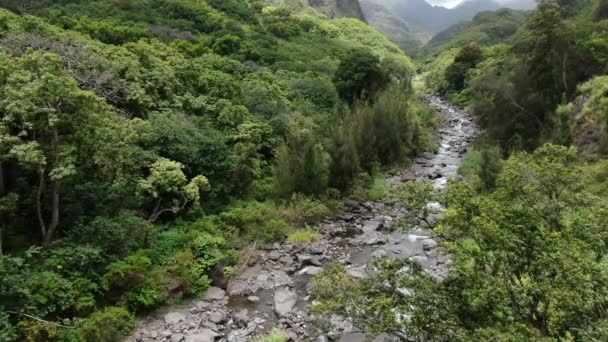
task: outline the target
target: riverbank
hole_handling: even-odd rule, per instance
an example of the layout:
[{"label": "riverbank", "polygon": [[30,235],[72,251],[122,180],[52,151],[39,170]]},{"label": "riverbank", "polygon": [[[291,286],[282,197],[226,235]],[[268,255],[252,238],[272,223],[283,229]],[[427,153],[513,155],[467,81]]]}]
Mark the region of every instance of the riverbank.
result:
[{"label": "riverbank", "polygon": [[[231,280],[226,290],[212,288],[204,299],[188,301],[181,305],[163,308],[141,321],[140,326],[128,341],[166,341],[179,342],[246,341],[275,327],[284,329],[292,341],[324,341],[328,340],[355,341],[363,340],[364,335],[343,318],[333,317],[331,322],[321,322],[313,315],[307,313],[305,309],[310,300],[306,290],[310,279],[321,271],[324,264],[329,261],[336,261],[346,265],[349,275],[354,278],[363,278],[370,269],[370,263],[378,257],[407,258],[415,260],[432,276],[440,280],[446,276],[450,261],[449,256],[443,254],[430,229],[422,227],[415,227],[406,231],[395,229],[397,224],[406,214],[402,204],[389,199],[379,201],[347,202],[345,212],[336,219],[324,222],[315,228],[322,235],[318,241],[308,244],[276,244],[257,251],[248,259],[247,268],[237,277]],[[385,182],[390,187],[396,188],[406,182],[418,180],[432,181],[437,189],[445,187],[448,179],[457,175],[458,166],[479,131],[469,114],[435,96],[426,95],[422,98],[439,113],[442,123],[437,133],[438,148],[436,153],[427,152],[415,159],[410,169],[385,175]]]}]

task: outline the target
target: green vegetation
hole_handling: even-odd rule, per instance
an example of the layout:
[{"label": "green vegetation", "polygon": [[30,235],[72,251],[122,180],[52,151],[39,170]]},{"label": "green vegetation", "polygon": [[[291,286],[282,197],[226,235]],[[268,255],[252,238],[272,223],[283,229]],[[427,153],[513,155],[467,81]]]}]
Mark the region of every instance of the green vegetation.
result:
[{"label": "green vegetation", "polygon": [[289,234],[286,241],[292,244],[305,243],[309,243],[318,240],[320,236],[319,233],[312,229],[299,229],[293,231]]},{"label": "green vegetation", "polygon": [[[294,242],[312,241],[318,236],[307,227],[340,210],[340,199],[351,192],[360,173],[372,174],[380,166],[403,160],[427,148],[432,119],[418,105],[409,85],[414,63],[382,35],[359,20],[346,18],[331,20],[323,16],[272,7],[260,0],[213,0],[22,1],[0,0],[0,165],[0,341],[118,341],[134,327],[135,316],[188,296],[201,296],[212,284],[224,287],[239,259],[238,251],[251,244],[261,245],[287,239]],[[363,111],[374,125],[374,142],[361,141],[365,121],[350,121]]]},{"label": "green vegetation", "polygon": [[266,335],[254,340],[254,342],[286,342],[288,339],[287,335],[284,331],[277,329],[273,329],[270,333]]},{"label": "green vegetation", "polygon": [[[355,317],[356,322],[374,332],[407,333],[409,337],[435,341],[512,340],[572,341],[605,340],[608,336],[605,328],[606,312],[597,309],[605,306],[606,248],[606,229],[604,216],[608,208],[606,197],[600,197],[588,191],[586,185],[593,180],[581,177],[581,168],[574,148],[544,145],[533,154],[517,153],[507,160],[497,180],[495,190],[480,195],[467,183],[452,184],[446,195],[447,210],[436,231],[451,242],[445,245],[454,256],[454,264],[446,280],[437,283],[415,263],[381,260],[376,265],[381,271],[357,284],[348,279],[341,265],[328,269],[315,280],[312,290],[317,301],[316,311],[336,312]],[[400,319],[408,314],[409,320]]]}]

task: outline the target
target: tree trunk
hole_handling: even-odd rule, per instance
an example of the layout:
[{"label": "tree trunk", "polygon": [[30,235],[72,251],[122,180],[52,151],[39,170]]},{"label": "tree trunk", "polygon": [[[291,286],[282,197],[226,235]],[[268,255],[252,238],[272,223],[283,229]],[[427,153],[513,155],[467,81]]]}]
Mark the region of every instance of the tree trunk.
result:
[{"label": "tree trunk", "polygon": [[4,175],[2,162],[0,162],[0,197],[4,195],[6,190],[5,191]]},{"label": "tree trunk", "polygon": [[59,223],[60,197],[60,186],[58,182],[53,183],[52,206],[51,221],[49,225],[43,240],[43,246],[47,246],[52,239],[57,227]]},{"label": "tree trunk", "polygon": [[47,231],[45,222],[42,211],[42,196],[45,191],[45,172],[42,168],[39,172],[39,182],[36,197],[36,212],[39,223],[41,234],[43,241]]}]

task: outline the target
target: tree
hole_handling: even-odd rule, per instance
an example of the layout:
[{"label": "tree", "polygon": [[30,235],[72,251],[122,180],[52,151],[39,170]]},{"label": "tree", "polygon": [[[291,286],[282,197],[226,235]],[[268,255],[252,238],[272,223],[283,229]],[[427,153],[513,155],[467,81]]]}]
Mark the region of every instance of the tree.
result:
[{"label": "tree", "polygon": [[185,209],[187,205],[200,202],[200,193],[208,190],[209,185],[207,178],[201,175],[195,177],[188,181],[182,170],[185,167],[180,163],[163,158],[159,158],[150,168],[150,175],[144,180],[140,181],[139,186],[140,195],[145,199],[151,196],[154,202],[153,208],[149,216],[148,222],[155,222],[163,214],[169,212],[175,214]]},{"label": "tree", "polygon": [[[450,341],[492,340],[506,341],[535,340],[588,340],[605,340],[608,290],[604,285],[608,279],[608,232],[606,225],[608,214],[608,201],[593,194],[587,188],[578,167],[575,149],[561,146],[545,145],[532,154],[519,152],[505,162],[494,192],[479,195],[468,183],[451,183],[446,194],[444,216],[436,230],[449,242],[444,245],[454,257],[447,279],[437,283],[414,262],[379,260],[376,265],[378,271],[354,288],[348,289],[349,297],[347,301],[325,297],[320,293],[314,293],[318,308],[351,315],[359,325],[375,332],[386,332],[407,340]],[[343,290],[353,286],[345,283]],[[322,277],[332,277],[325,271]],[[340,288],[332,290],[342,293]]]},{"label": "tree", "polygon": [[532,45],[529,56],[529,71],[537,92],[543,96],[546,105],[550,111],[554,110],[557,104],[566,99],[573,91],[569,77],[569,60],[572,42],[571,31],[565,22],[561,7],[556,0],[544,0],[539,2],[536,12],[531,18],[529,23],[532,40]]},{"label": "tree", "polygon": [[87,147],[100,142],[92,140],[100,137],[95,132],[95,124],[105,116],[111,115],[105,103],[93,94],[79,89],[75,81],[63,71],[61,62],[58,56],[50,54],[32,53],[13,62],[17,65],[8,79],[0,104],[5,114],[4,120],[3,140],[8,140],[12,145],[7,155],[25,169],[35,171],[37,179],[35,195],[35,209],[42,238],[42,242],[45,246],[51,241],[60,223],[62,187],[78,173],[78,168],[86,162],[84,158],[95,159],[81,153],[88,151]]},{"label": "tree", "polygon": [[390,81],[388,76],[380,66],[380,60],[373,52],[366,48],[353,48],[346,53],[341,59],[338,68],[335,73],[333,81],[338,91],[340,97],[352,105],[357,99],[366,100],[372,100],[378,91],[382,90]]}]

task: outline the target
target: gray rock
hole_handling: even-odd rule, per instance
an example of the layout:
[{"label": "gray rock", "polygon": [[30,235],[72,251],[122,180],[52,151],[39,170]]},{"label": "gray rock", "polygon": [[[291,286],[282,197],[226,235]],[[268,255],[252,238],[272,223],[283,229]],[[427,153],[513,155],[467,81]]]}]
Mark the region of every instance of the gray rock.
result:
[{"label": "gray rock", "polygon": [[279,261],[286,266],[292,266],[294,261],[292,257],[288,255],[283,255],[285,256],[280,257]]},{"label": "gray rock", "polygon": [[156,339],[158,337],[158,333],[155,331],[151,331],[150,335],[149,335],[152,339]]},{"label": "gray rock", "polygon": [[274,310],[278,317],[283,317],[293,310],[298,301],[298,297],[296,293],[287,289],[280,289],[275,292],[274,297]]},{"label": "gray rock", "polygon": [[300,254],[302,255],[298,255],[297,257],[298,263],[299,261],[302,266],[310,265],[312,261],[312,256],[308,255],[306,255]]},{"label": "gray rock", "polygon": [[185,337],[185,342],[214,342],[217,335],[216,333],[208,329],[203,329],[201,332],[194,334],[189,335]]},{"label": "gray rock", "polygon": [[260,301],[260,298],[256,296],[250,296],[247,298],[249,302],[256,303]]},{"label": "gray rock", "polygon": [[234,320],[238,327],[246,327],[248,322],[249,322],[249,313],[247,309],[243,309],[236,314],[234,316]]},{"label": "gray rock", "polygon": [[224,322],[226,318],[224,314],[219,312],[215,312],[211,313],[208,319],[211,322],[216,324],[220,324]]},{"label": "gray rock", "polygon": [[172,312],[165,315],[164,318],[165,323],[169,325],[174,325],[183,321],[187,318],[186,317],[183,313],[177,312]]},{"label": "gray rock", "polygon": [[366,221],[363,226],[363,231],[365,232],[369,232],[376,231],[382,228],[383,226],[383,221],[381,220],[369,220],[371,221]]},{"label": "gray rock", "polygon": [[225,291],[220,288],[216,287],[212,287],[207,290],[207,291],[204,298],[206,301],[212,301],[221,300],[225,297],[226,293]]},{"label": "gray rock", "polygon": [[171,336],[171,341],[174,342],[180,342],[184,339],[184,335],[180,333],[179,333]]},{"label": "gray rock", "polygon": [[305,269],[305,273],[309,275],[316,275],[322,272],[323,270],[322,268],[314,266],[309,266]]},{"label": "gray rock", "polygon": [[250,292],[249,286],[246,281],[240,280],[236,280],[232,282],[231,282],[228,290],[228,294],[231,296],[241,296],[246,294]]},{"label": "gray rock", "polygon": [[273,251],[267,254],[268,258],[269,259],[273,261],[277,261],[281,257],[279,253],[275,251]]},{"label": "gray rock", "polygon": [[424,239],[426,240],[422,240],[423,249],[426,251],[429,251],[438,247],[438,243],[434,240],[432,239]]},{"label": "gray rock", "polygon": [[358,267],[353,267],[348,269],[347,271],[347,275],[355,279],[361,279],[365,277],[365,266],[360,266]]},{"label": "gray rock", "polygon": [[386,251],[382,249],[378,249],[372,253],[372,258],[377,259],[385,257],[388,255]]},{"label": "gray rock", "polygon": [[164,330],[160,332],[160,336],[166,338],[170,337],[171,335],[172,337],[172,332],[169,330]]},{"label": "gray rock", "polygon": [[329,342],[328,338],[324,335],[321,335],[317,337],[316,342]]}]

